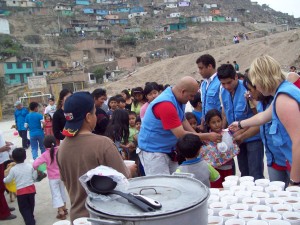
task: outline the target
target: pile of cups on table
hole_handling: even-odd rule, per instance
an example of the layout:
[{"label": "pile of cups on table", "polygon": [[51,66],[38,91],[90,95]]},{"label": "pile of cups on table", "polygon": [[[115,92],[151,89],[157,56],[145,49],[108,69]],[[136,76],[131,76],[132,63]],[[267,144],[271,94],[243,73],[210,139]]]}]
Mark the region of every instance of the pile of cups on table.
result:
[{"label": "pile of cups on table", "polygon": [[271,182],[267,179],[259,179],[254,182],[254,178],[250,176],[239,177],[237,176],[228,176],[223,183],[224,190],[213,188],[209,189],[211,194],[208,200],[208,225],[279,225],[300,225],[300,186],[294,186],[288,187],[284,190],[285,185],[284,182],[278,181]]}]

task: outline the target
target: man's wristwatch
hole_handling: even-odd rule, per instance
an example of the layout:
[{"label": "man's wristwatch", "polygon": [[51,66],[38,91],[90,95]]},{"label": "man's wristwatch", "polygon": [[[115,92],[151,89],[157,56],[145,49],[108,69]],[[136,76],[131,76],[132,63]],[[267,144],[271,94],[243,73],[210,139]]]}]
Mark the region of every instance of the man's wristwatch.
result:
[{"label": "man's wristwatch", "polygon": [[300,182],[295,182],[294,180],[290,179],[289,183],[294,186],[300,186]]},{"label": "man's wristwatch", "polygon": [[241,125],[241,121],[242,120],[238,121],[238,127],[239,129],[243,129],[243,127]]}]

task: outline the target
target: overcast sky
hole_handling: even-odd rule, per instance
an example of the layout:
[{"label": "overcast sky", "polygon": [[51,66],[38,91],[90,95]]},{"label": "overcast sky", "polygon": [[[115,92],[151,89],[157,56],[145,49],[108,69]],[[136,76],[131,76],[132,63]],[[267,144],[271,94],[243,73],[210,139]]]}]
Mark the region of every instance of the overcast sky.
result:
[{"label": "overcast sky", "polygon": [[253,1],[257,1],[260,5],[265,4],[270,5],[268,6],[277,11],[287,13],[290,15],[294,15],[295,18],[300,17],[300,1],[298,0],[251,0]]}]

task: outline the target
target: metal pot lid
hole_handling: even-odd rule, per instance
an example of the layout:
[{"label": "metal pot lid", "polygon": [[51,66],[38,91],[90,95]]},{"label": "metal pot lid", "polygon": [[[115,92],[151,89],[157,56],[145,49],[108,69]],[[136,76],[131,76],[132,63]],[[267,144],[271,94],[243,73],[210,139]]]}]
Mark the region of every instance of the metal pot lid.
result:
[{"label": "metal pot lid", "polygon": [[207,199],[209,195],[209,189],[201,182],[195,179],[185,177],[161,175],[162,176],[150,176],[135,178],[129,180],[130,185],[129,186],[128,193],[135,193],[144,195],[158,201],[162,204],[162,208],[152,212],[144,212],[130,203],[125,198],[119,197],[111,201],[107,201],[105,202],[100,200],[87,198],[87,205],[93,210],[101,214],[104,214],[116,217],[149,217],[170,214],[190,208],[201,203]]}]

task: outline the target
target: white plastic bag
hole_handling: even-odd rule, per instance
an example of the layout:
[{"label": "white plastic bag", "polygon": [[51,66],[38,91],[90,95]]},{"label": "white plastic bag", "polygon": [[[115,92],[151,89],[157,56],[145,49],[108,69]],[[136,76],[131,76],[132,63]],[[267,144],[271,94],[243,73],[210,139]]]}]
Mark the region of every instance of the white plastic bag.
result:
[{"label": "white plastic bag", "polygon": [[222,142],[217,144],[217,147],[220,152],[225,152],[229,149],[231,149],[234,145],[232,135],[231,135],[229,130],[227,129],[223,129],[222,136]]}]

